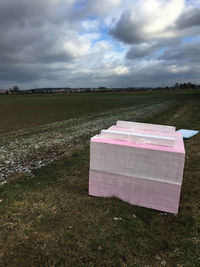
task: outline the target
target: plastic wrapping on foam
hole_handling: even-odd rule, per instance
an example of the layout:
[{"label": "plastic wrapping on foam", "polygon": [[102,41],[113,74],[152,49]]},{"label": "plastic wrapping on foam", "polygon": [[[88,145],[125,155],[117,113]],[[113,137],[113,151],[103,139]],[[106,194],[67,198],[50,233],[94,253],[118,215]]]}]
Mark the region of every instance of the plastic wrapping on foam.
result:
[{"label": "plastic wrapping on foam", "polygon": [[153,145],[168,146],[172,147],[174,146],[175,138],[172,136],[156,135],[143,133],[135,132],[130,133],[117,131],[106,130],[102,130],[100,135],[99,138],[103,138],[112,139],[130,142],[130,143],[146,145],[145,144]]},{"label": "plastic wrapping on foam", "polygon": [[137,122],[126,121],[122,121],[118,120],[116,124],[117,126],[129,128],[133,130],[133,131],[138,130],[158,131],[165,133],[175,133],[176,128],[173,126],[162,125],[154,124],[141,123]]}]

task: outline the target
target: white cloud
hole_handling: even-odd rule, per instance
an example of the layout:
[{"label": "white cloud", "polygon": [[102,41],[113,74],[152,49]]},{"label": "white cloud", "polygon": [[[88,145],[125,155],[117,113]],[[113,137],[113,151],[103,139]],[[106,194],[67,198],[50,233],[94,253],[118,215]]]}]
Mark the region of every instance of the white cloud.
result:
[{"label": "white cloud", "polygon": [[121,75],[128,74],[129,72],[129,68],[126,66],[117,66],[115,69],[116,74]]},{"label": "white cloud", "polygon": [[85,33],[80,36],[83,36],[85,39],[90,40],[93,41],[91,40],[96,40],[100,39],[101,35],[101,34],[97,32],[94,32],[90,33]]},{"label": "white cloud", "polygon": [[184,0],[172,0],[168,1],[158,0],[152,0],[144,1],[140,0],[134,8],[123,13],[120,19],[116,25],[110,32],[117,38],[123,41],[128,43],[143,42],[149,40],[154,40],[164,38],[171,38],[176,36],[177,32],[173,30],[173,26],[175,22],[182,12],[185,6]]},{"label": "white cloud", "polygon": [[169,31],[168,30],[167,28],[173,25],[176,20],[182,12],[185,5],[184,4],[184,0],[175,0],[177,1],[172,0],[168,2],[164,1],[166,2],[155,0],[151,0],[146,2],[145,1],[146,5],[141,4],[141,8],[145,10],[144,14],[146,15],[147,20],[147,24],[143,26],[144,34],[145,34],[149,37],[153,38],[168,37],[174,36],[174,33]]},{"label": "white cloud", "polygon": [[96,18],[95,20],[90,19],[86,19],[88,20],[83,20],[81,23],[81,25],[83,29],[83,30],[88,31],[97,31],[99,27],[99,22]]},{"label": "white cloud", "polygon": [[66,41],[63,45],[66,52],[67,53],[71,55],[75,58],[80,58],[78,57],[84,56],[88,54],[90,50],[90,40],[84,36],[76,36],[78,37],[73,40],[71,39],[66,40]]},{"label": "white cloud", "polygon": [[167,70],[172,73],[182,73],[186,72],[191,68],[188,66],[183,66],[171,65],[167,67]]}]

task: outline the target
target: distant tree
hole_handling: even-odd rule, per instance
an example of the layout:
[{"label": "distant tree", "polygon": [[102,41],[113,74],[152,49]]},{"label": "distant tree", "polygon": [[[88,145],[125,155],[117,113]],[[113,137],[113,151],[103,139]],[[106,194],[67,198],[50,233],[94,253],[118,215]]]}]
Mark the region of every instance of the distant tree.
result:
[{"label": "distant tree", "polygon": [[10,88],[8,93],[11,94],[11,95],[20,93],[20,90],[18,86],[16,85],[15,85],[11,88]]},{"label": "distant tree", "polygon": [[12,88],[13,93],[17,93],[21,91],[20,90],[18,86],[16,85],[15,84]]},{"label": "distant tree", "polygon": [[177,82],[176,82],[174,87],[177,88],[181,87],[179,86],[181,85]]}]

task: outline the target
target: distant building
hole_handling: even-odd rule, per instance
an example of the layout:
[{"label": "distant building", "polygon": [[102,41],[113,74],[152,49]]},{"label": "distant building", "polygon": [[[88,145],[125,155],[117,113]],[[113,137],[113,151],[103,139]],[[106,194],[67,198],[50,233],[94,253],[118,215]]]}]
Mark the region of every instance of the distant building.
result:
[{"label": "distant building", "polygon": [[5,89],[0,89],[0,94],[7,94],[7,90]]}]

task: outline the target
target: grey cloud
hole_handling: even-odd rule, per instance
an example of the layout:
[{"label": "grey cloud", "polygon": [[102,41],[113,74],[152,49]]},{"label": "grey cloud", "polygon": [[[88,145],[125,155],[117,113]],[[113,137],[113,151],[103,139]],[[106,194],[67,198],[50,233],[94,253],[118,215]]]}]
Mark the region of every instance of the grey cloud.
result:
[{"label": "grey cloud", "polygon": [[73,58],[71,54],[60,51],[59,53],[54,53],[45,55],[43,54],[40,58],[40,62],[47,63],[63,62],[67,62],[72,60]]},{"label": "grey cloud", "polygon": [[195,62],[198,63],[200,62],[200,41],[197,42],[187,43],[174,47],[168,48],[164,53],[164,54],[159,57],[160,59],[171,62],[186,62],[190,64],[195,63]]},{"label": "grey cloud", "polygon": [[176,83],[177,82],[186,82],[190,81],[192,82],[196,82],[199,74],[196,68],[192,68],[190,69],[186,72],[181,72],[171,73],[168,69],[168,63],[166,62],[161,62],[157,64],[159,65],[153,67],[150,65],[143,69],[138,71],[132,70],[131,73],[126,75],[122,77],[116,77],[112,80],[112,84],[115,84],[116,87],[120,86],[124,86],[143,87],[143,86],[150,87],[150,86],[154,87],[172,85]]},{"label": "grey cloud", "polygon": [[178,47],[181,43],[180,39],[178,38],[171,38],[173,39],[164,40],[160,40],[146,43],[134,44],[131,46],[126,55],[126,58],[132,60],[138,60],[142,58],[155,57],[155,58],[158,57],[154,54],[157,52],[162,49],[164,49],[172,47]]},{"label": "grey cloud", "polygon": [[[30,80],[34,77],[36,78],[40,75],[37,71],[38,68],[34,69],[35,64],[46,64],[58,62],[70,62],[73,58],[70,52],[65,50],[62,43],[67,41],[67,35],[70,40],[74,38],[73,33],[74,29],[77,29],[77,23],[73,15],[74,10],[72,10],[65,8],[62,9],[62,0],[60,5],[55,5],[56,2],[52,0],[33,0],[35,1],[20,0],[16,1],[10,0],[0,2],[0,72],[0,81],[9,79],[16,80]],[[27,70],[27,64],[32,64],[32,71]],[[47,66],[44,70],[47,71],[51,66]],[[67,12],[72,15],[66,16]],[[35,75],[32,74],[36,71]]]},{"label": "grey cloud", "polygon": [[30,1],[23,0],[15,1],[11,0],[7,0],[5,1],[1,1],[0,4],[0,23],[1,25],[12,26],[12,24],[17,24],[23,27],[26,22],[26,20],[30,20],[33,18],[39,18],[48,14],[49,10],[47,1],[38,1],[40,0]]},{"label": "grey cloud", "polygon": [[37,66],[37,68],[33,65],[30,66],[26,65],[22,65],[18,64],[14,65],[2,64],[0,66],[0,80],[3,81],[7,81],[14,82],[16,81],[22,83],[27,81],[31,81],[30,82],[36,79],[39,79],[41,74],[41,70],[44,71],[44,69],[40,67],[39,69]]},{"label": "grey cloud", "polygon": [[122,14],[120,19],[117,23],[114,28],[110,30],[110,34],[121,41],[126,42],[124,43],[130,44],[137,43],[145,41],[145,37],[142,32],[141,29],[141,22],[139,21],[140,22],[131,19],[131,12],[129,11],[127,11]]},{"label": "grey cloud", "polygon": [[52,80],[56,81],[57,82],[61,77],[61,73],[63,74],[64,73],[66,77],[67,75],[67,71],[65,68],[61,67],[57,67],[55,68],[46,64],[34,64],[29,63],[21,64],[17,63],[12,65],[4,63],[5,64],[0,64],[0,81],[8,82],[12,83],[16,83],[16,82],[20,84],[29,83],[33,83],[40,80],[48,80],[52,82]]},{"label": "grey cloud", "polygon": [[90,16],[94,16],[103,17],[105,16],[116,8],[120,7],[120,5],[123,5],[123,1],[117,0],[119,1],[107,0],[96,1],[94,0],[84,0],[79,2],[83,3],[79,5],[82,7],[82,11],[84,15]]},{"label": "grey cloud", "polygon": [[6,86],[10,87],[9,83],[19,83],[19,85],[27,84],[45,80],[47,83],[53,79],[57,82],[61,80],[61,72],[63,77],[67,77],[67,73],[66,66],[62,66],[63,63],[73,62],[74,56],[69,49],[67,50],[64,45],[69,41],[73,42],[76,46],[78,42],[77,37],[77,33],[79,25],[79,21],[81,16],[72,6],[67,7],[65,1],[60,1],[57,5],[55,0],[36,0],[32,1],[22,0],[15,1],[11,0],[0,1],[0,76],[1,86],[6,84]]},{"label": "grey cloud", "polygon": [[145,44],[137,45],[133,45],[129,50],[126,55],[126,58],[131,59],[138,59],[149,56],[155,51],[156,47],[155,45],[146,44],[145,42]]},{"label": "grey cloud", "polygon": [[21,29],[20,30],[17,26],[14,30],[4,34],[2,34],[3,38],[1,38],[0,43],[0,55],[1,61],[14,63],[16,62],[20,63],[27,62],[48,62],[46,63],[55,62],[59,62],[68,61],[72,59],[73,57],[70,53],[64,50],[63,45],[63,38],[54,28],[49,26],[49,29],[45,30],[42,28],[38,28],[34,30],[29,27]]},{"label": "grey cloud", "polygon": [[30,23],[34,26],[40,26],[49,22],[55,24],[59,24],[66,20],[74,22],[80,17],[80,13],[75,10],[73,6],[67,5],[66,1],[42,0],[33,0],[35,1],[19,0],[15,1],[11,0],[7,0],[5,1],[0,1],[0,25],[11,26],[14,24],[24,27],[26,23]]},{"label": "grey cloud", "polygon": [[183,13],[181,15],[178,19],[175,24],[175,28],[180,29],[184,29],[200,25],[200,9],[198,8],[192,8]]}]

